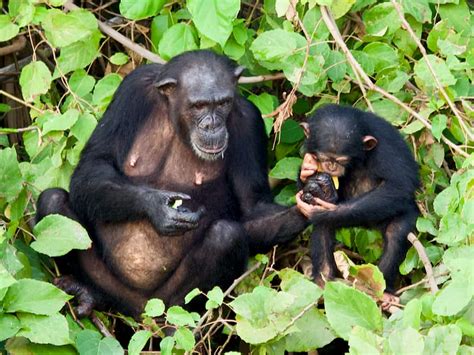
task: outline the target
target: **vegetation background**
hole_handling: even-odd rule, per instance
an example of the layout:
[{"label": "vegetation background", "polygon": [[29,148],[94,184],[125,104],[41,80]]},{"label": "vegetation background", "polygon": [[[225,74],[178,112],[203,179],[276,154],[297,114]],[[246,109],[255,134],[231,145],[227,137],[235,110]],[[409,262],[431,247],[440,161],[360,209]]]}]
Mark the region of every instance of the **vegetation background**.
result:
[{"label": "vegetation background", "polygon": [[[474,157],[473,150],[474,84],[474,25],[473,6],[464,0],[136,0],[100,0],[68,2],[64,0],[0,0],[0,350],[15,354],[120,354],[127,348],[130,354],[161,349],[162,354],[183,353],[227,353],[280,354],[293,352],[370,354],[474,354],[474,315]],[[69,297],[49,282],[60,273],[52,258],[90,245],[90,240],[80,225],[62,216],[49,216],[33,228],[36,199],[40,191],[52,186],[66,187],[83,147],[125,74],[144,62],[163,62],[184,51],[206,47],[230,57],[247,68],[239,90],[262,110],[269,139],[269,167],[277,203],[294,204],[296,172],[300,164],[303,133],[297,123],[323,103],[336,102],[374,111],[400,129],[419,163],[423,187],[416,196],[421,212],[416,233],[409,236],[413,245],[401,267],[400,303],[384,314],[376,304],[384,289],[384,279],[374,264],[381,253],[381,238],[376,232],[358,229],[342,230],[338,235],[337,260],[345,278],[328,284],[324,291],[309,280],[308,230],[289,246],[275,248],[272,253],[252,258],[248,271],[227,290],[216,288],[207,293],[206,311],[199,315],[177,306],[166,309],[160,300],[150,300],[141,323],[118,314],[97,312],[90,318],[76,322]],[[196,290],[187,296],[187,301],[203,292]]]}]

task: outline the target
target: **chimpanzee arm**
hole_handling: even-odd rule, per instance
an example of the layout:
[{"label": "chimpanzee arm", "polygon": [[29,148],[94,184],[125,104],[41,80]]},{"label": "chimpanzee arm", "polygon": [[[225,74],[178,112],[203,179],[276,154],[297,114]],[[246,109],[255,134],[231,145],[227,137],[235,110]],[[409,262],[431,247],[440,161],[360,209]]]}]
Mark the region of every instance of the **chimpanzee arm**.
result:
[{"label": "chimpanzee arm", "polygon": [[250,253],[266,252],[274,245],[290,240],[304,229],[308,223],[302,214],[294,207],[289,208],[273,203],[273,199],[268,182],[266,148],[267,150],[267,140],[261,116],[257,109],[247,101],[242,99],[238,101],[239,111],[230,122],[231,129],[230,148],[232,166],[229,170],[232,183],[235,192],[238,197],[242,214],[242,221],[246,230],[250,237]]},{"label": "chimpanzee arm", "polygon": [[406,210],[413,202],[414,197],[405,191],[398,189],[387,182],[374,189],[360,196],[344,202],[339,203],[334,211],[316,212],[310,218],[311,222],[317,225],[321,223],[328,224],[334,227],[348,227],[380,222],[396,215]]}]

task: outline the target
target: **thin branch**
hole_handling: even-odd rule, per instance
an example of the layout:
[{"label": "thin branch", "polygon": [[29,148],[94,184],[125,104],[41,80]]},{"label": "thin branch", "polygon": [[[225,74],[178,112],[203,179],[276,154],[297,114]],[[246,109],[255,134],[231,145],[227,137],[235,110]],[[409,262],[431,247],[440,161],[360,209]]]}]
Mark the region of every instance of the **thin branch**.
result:
[{"label": "thin branch", "polygon": [[277,80],[281,79],[285,79],[285,77],[284,73],[279,72],[279,73],[264,75],[255,76],[247,77],[243,77],[239,78],[239,83],[242,84],[257,83],[265,81]]},{"label": "thin branch", "polygon": [[18,37],[11,43],[12,44],[2,47],[0,47],[0,56],[3,56],[19,51],[25,47],[26,43],[26,39],[23,35]]},{"label": "thin branch", "polygon": [[[224,292],[224,298],[228,296],[237,286],[237,285],[249,275],[260,267],[261,264],[259,261],[244,273],[238,278],[234,280],[230,287]],[[204,322],[208,317],[211,314],[212,310],[208,310],[200,319],[196,327],[193,332],[193,334],[196,334],[201,326],[202,326]]]},{"label": "thin branch", "polygon": [[89,317],[92,322],[99,330],[102,335],[106,337],[114,337],[110,332],[103,322],[98,318],[94,312],[92,312],[92,313]]},{"label": "thin branch", "polygon": [[408,239],[412,244],[416,250],[425,268],[427,280],[429,284],[430,288],[432,294],[435,294],[439,289],[435,280],[431,263],[422,244],[413,233],[408,233]]},{"label": "thin branch", "polygon": [[395,1],[396,0],[391,0],[391,2],[398,14],[403,26],[417,45],[426,63],[429,70],[435,81],[436,85],[446,101],[455,115],[459,119],[460,124],[470,140],[474,140],[474,135],[471,131],[466,125],[464,121],[456,107],[446,92],[429,60],[426,50],[407,21],[404,16],[403,10],[401,9],[400,4]]},{"label": "thin branch", "polygon": [[[356,60],[346,45],[337,27],[330,11],[326,6],[321,6],[322,17],[335,41],[341,49],[344,54],[351,65],[360,75],[365,85],[371,90],[373,90],[381,94],[395,103],[423,123],[423,125],[429,129],[431,129],[431,124],[422,116],[417,112],[412,109],[396,97],[374,84]],[[444,136],[441,137],[444,143],[463,156],[467,157],[470,155]]]},{"label": "thin branch", "polygon": [[22,100],[8,93],[3,90],[0,90],[0,94],[5,96],[12,100],[17,102],[34,110],[42,114],[44,113],[44,111]]}]

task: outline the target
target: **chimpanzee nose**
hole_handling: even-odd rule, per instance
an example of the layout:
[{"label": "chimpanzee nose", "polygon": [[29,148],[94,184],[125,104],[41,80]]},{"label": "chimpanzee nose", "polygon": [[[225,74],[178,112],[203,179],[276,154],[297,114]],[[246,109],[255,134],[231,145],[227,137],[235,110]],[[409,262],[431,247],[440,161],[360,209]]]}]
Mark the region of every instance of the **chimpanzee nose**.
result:
[{"label": "chimpanzee nose", "polygon": [[214,131],[218,129],[220,127],[218,119],[217,121],[214,116],[210,115],[205,117],[199,122],[198,127],[203,130],[208,131]]}]

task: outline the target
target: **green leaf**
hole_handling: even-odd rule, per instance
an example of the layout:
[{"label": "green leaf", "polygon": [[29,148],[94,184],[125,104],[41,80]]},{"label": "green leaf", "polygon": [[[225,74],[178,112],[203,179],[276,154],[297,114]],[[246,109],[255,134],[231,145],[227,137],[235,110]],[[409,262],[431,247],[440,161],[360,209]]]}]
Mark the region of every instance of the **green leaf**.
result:
[{"label": "green leaf", "polygon": [[[447,86],[454,85],[457,81],[450,71],[446,64],[444,60],[433,55],[428,55],[427,57],[434,71],[442,86]],[[420,83],[423,87],[431,88],[436,87],[436,83],[430,70],[429,69],[425,58],[421,58],[420,60],[416,62],[414,66],[415,80]]]},{"label": "green leaf", "polygon": [[35,241],[31,243],[31,247],[38,252],[45,254],[52,257],[61,256],[66,254],[73,249],[85,250],[91,247],[92,242],[83,226],[75,221],[64,216],[53,214],[45,217],[35,226],[34,233],[37,237]]},{"label": "green leaf", "polygon": [[275,167],[270,171],[269,176],[279,179],[289,179],[295,181],[297,180],[297,176],[302,163],[302,158],[290,157],[289,158],[285,158],[278,161]]},{"label": "green leaf", "polygon": [[377,83],[375,83],[388,91],[388,92],[395,93],[401,90],[410,78],[408,74],[402,71],[396,69],[394,70],[390,70],[387,72],[383,72],[377,79]]},{"label": "green leaf", "polygon": [[292,269],[287,268],[282,270],[277,274],[281,280],[281,289],[286,292],[296,297],[292,305],[296,308],[302,309],[309,305],[309,304],[314,303],[320,298],[323,292],[315,283],[307,278],[302,274]]},{"label": "green leaf", "polygon": [[437,229],[434,225],[432,221],[428,219],[423,217],[419,217],[417,220],[416,226],[418,231],[422,233],[428,233],[434,236],[438,235],[438,231]]},{"label": "green leaf", "polygon": [[431,130],[434,137],[439,141],[444,130],[447,126],[447,116],[443,114],[438,114],[432,118],[432,126]]},{"label": "green leaf", "polygon": [[92,35],[98,29],[97,21],[94,15],[89,11],[81,9],[72,11],[66,14],[58,9],[50,9],[43,20],[42,25],[45,31],[45,34],[49,42],[55,47],[65,47],[77,41],[84,39]]},{"label": "green leaf", "polygon": [[7,15],[0,15],[0,42],[3,42],[11,39],[15,37],[19,32],[19,26],[15,24],[12,23],[9,16]]},{"label": "green leaf", "polygon": [[222,304],[224,297],[223,291],[217,286],[214,287],[214,288],[207,293],[208,300],[206,303],[205,308],[208,310],[213,309],[218,307]]},{"label": "green leaf", "polygon": [[420,328],[422,308],[422,303],[417,299],[411,299],[406,306],[403,312],[403,327],[406,328],[410,327],[416,330]]},{"label": "green leaf", "polygon": [[102,338],[101,334],[95,331],[85,329],[78,334],[76,338],[76,345],[81,355],[115,355],[124,354],[124,351],[117,340],[111,337]]},{"label": "green leaf", "polygon": [[416,121],[411,122],[408,126],[404,127],[401,131],[405,134],[412,134],[421,130],[426,127],[424,125],[421,121],[416,120]]},{"label": "green leaf", "polygon": [[331,51],[325,62],[325,68],[327,72],[328,77],[334,82],[338,82],[344,79],[347,70],[347,66],[345,57],[342,53],[337,51],[331,50]]},{"label": "green leaf", "polygon": [[8,3],[9,14],[20,27],[23,27],[29,24],[33,19],[35,12],[35,7],[32,0],[10,0]]},{"label": "green leaf", "polygon": [[351,330],[355,326],[360,326],[368,330],[380,331],[382,328],[382,316],[375,302],[367,295],[355,289],[338,282],[328,282],[325,287],[324,293],[325,307],[329,322],[338,335],[344,339],[348,340]]},{"label": "green leaf", "polygon": [[92,114],[88,113],[83,113],[78,119],[75,124],[71,127],[70,132],[73,136],[75,136],[82,145],[85,145],[90,136],[95,128],[97,124],[97,122],[95,118]]},{"label": "green leaf", "polygon": [[163,36],[163,34],[167,31],[170,26],[169,22],[169,16],[167,15],[161,15],[154,17],[152,22],[150,26],[151,39],[153,46],[153,51],[156,52],[158,51],[159,42],[160,42]]},{"label": "green leaf", "polygon": [[368,264],[363,264],[359,265],[350,266],[350,275],[354,277],[357,281],[357,282],[373,292],[377,297],[382,298],[386,285],[383,275],[376,265]]},{"label": "green leaf", "polygon": [[191,351],[193,348],[195,344],[195,339],[193,334],[189,329],[182,327],[181,327],[175,332],[174,337],[175,341],[178,346],[186,351]]},{"label": "green leaf", "polygon": [[450,211],[457,205],[459,198],[459,194],[455,187],[450,186],[437,195],[434,201],[433,207],[437,215],[440,216],[446,215]]},{"label": "green leaf", "polygon": [[0,289],[6,288],[15,283],[17,281],[13,277],[3,265],[3,264],[0,263]]},{"label": "green leaf", "polygon": [[267,31],[258,36],[253,42],[250,48],[256,59],[269,69],[281,69],[285,66],[280,62],[294,53],[296,49],[305,45],[304,37],[296,33],[290,32],[280,29]]},{"label": "green leaf", "polygon": [[440,243],[445,244],[449,246],[454,246],[465,240],[469,235],[469,231],[468,227],[461,217],[459,213],[449,213],[442,217],[440,222],[440,226],[438,235],[435,240]]},{"label": "green leaf", "polygon": [[130,340],[128,347],[128,354],[133,355],[139,355],[143,349],[149,339],[151,338],[152,334],[153,333],[148,330],[139,330],[134,334]]},{"label": "green leaf", "polygon": [[201,294],[201,292],[198,288],[194,288],[193,290],[188,293],[185,297],[185,304],[188,304],[193,299],[197,296]]},{"label": "green leaf", "polygon": [[275,198],[274,201],[278,204],[286,206],[290,206],[295,204],[296,200],[295,196],[297,192],[296,184],[292,183],[293,184],[286,185],[278,194]]},{"label": "green leaf", "polygon": [[126,64],[129,60],[129,59],[128,55],[122,52],[118,52],[111,56],[110,59],[109,59],[112,64],[118,65],[122,65]]},{"label": "green leaf", "polygon": [[198,47],[193,29],[189,24],[179,23],[166,30],[159,44],[158,50],[160,55],[163,59],[168,60],[177,55],[182,53],[186,51],[197,49]]},{"label": "green leaf", "polygon": [[371,354],[371,355],[382,354],[383,342],[383,338],[364,328],[356,325],[350,333],[349,338],[350,354],[360,355]]},{"label": "green leaf", "polygon": [[377,5],[364,12],[362,16],[364,23],[366,26],[367,35],[376,37],[380,37],[393,34],[401,25],[401,21],[395,9],[391,3],[386,2]]},{"label": "green leaf", "polygon": [[263,116],[264,115],[270,113],[274,111],[278,103],[278,101],[276,97],[265,92],[263,94],[257,95],[251,94],[247,99],[256,105],[259,110]]},{"label": "green leaf", "polygon": [[472,299],[473,293],[473,283],[471,282],[466,285],[465,280],[458,279],[450,282],[437,294],[434,302],[433,303],[433,312],[438,315],[445,316],[451,316],[456,314],[469,304]]},{"label": "green leaf", "polygon": [[19,313],[18,317],[20,321],[22,329],[17,334],[17,336],[23,336],[35,343],[44,344],[63,345],[72,343],[69,337],[69,328],[65,317],[60,314],[55,314],[47,316],[45,315],[39,315],[24,313]]},{"label": "green leaf", "polygon": [[50,132],[55,131],[64,131],[71,128],[77,121],[79,117],[79,111],[75,109],[71,109],[60,115],[50,115],[46,121],[43,126],[43,136]]},{"label": "green leaf", "polygon": [[200,33],[218,43],[219,43],[223,48],[233,29],[233,21],[236,17],[240,8],[240,0],[187,0],[187,7],[192,16],[192,19],[197,28]]},{"label": "green leaf", "polygon": [[122,15],[127,18],[134,20],[140,20],[149,17],[157,15],[161,10],[166,2],[166,0],[142,0],[138,1],[132,0],[121,0],[119,8]]},{"label": "green leaf", "polygon": [[145,307],[145,315],[149,316],[150,317],[158,317],[162,315],[164,313],[165,309],[165,305],[163,301],[159,299],[155,298],[153,298],[148,301]]},{"label": "green leaf", "polygon": [[390,348],[394,354],[407,355],[414,355],[423,354],[424,344],[423,336],[414,329],[410,327],[403,329],[396,329],[390,334],[389,339]]},{"label": "green leaf", "polygon": [[283,143],[290,144],[295,143],[304,139],[305,135],[303,130],[297,122],[291,119],[288,119],[284,121],[284,122],[281,129],[281,142]]},{"label": "green leaf", "polygon": [[427,23],[431,22],[432,15],[428,0],[403,0],[402,3],[404,11],[414,17],[417,22],[421,23]]},{"label": "green leaf", "polygon": [[456,354],[460,344],[462,337],[462,333],[460,329],[456,325],[450,324],[452,325],[441,326],[443,325],[436,325],[430,329],[428,334],[425,339],[424,354]]},{"label": "green leaf", "polygon": [[12,148],[6,148],[1,150],[0,151],[0,198],[5,198],[10,201],[15,199],[21,191],[23,187],[23,180],[19,165],[17,158],[16,150]]},{"label": "green leaf", "polygon": [[379,42],[372,42],[366,46],[363,50],[374,62],[375,67],[375,71],[378,72],[383,70],[389,68],[397,67],[399,64],[397,52],[395,49],[387,44]]},{"label": "green leaf", "polygon": [[51,74],[46,64],[40,61],[36,61],[31,63],[30,63],[23,68],[21,73],[19,82],[22,89],[22,94],[25,101],[33,101],[37,95],[44,94],[48,91],[51,84],[52,78]]},{"label": "green leaf", "polygon": [[356,1],[357,0],[333,0],[331,6],[330,4],[330,8],[332,12],[334,18],[337,19],[345,15],[350,10],[352,6]]},{"label": "green leaf", "polygon": [[169,323],[179,326],[186,326],[186,325],[195,327],[194,326],[196,325],[193,317],[190,313],[179,306],[173,306],[168,309],[166,318]]},{"label": "green leaf", "polygon": [[12,337],[21,329],[20,322],[17,317],[7,314],[0,314],[0,342]]},{"label": "green leaf", "polygon": [[95,84],[95,80],[93,76],[88,75],[86,71],[82,69],[78,69],[73,73],[69,79],[69,86],[72,91],[78,96],[83,97],[91,92]]},{"label": "green leaf", "polygon": [[114,94],[123,79],[117,74],[109,74],[99,80],[96,85],[93,94],[93,103],[100,106],[104,108],[109,104]]},{"label": "green leaf", "polygon": [[160,345],[161,354],[164,355],[171,355],[172,353],[173,348],[175,344],[175,341],[173,337],[167,336],[161,340]]},{"label": "green leaf", "polygon": [[3,301],[3,306],[6,312],[26,312],[43,315],[51,315],[59,311],[64,306],[65,302],[73,297],[68,295],[53,285],[49,283],[31,279],[20,279],[14,284],[10,286]]},{"label": "green leaf", "polygon": [[102,36],[99,31],[95,30],[91,35],[84,39],[73,43],[65,47],[61,48],[60,56],[57,60],[58,64],[53,75],[53,78],[57,78],[61,75],[65,75],[70,72],[84,67],[88,65],[100,54],[99,50],[99,43]]}]

